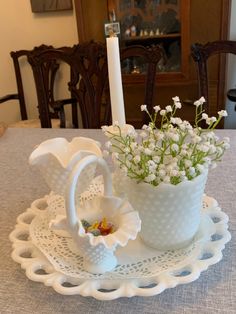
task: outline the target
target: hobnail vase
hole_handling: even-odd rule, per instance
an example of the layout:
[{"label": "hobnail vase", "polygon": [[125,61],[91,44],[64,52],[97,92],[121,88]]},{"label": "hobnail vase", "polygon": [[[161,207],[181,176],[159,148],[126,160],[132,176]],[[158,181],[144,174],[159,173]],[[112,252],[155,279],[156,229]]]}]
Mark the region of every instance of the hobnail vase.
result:
[{"label": "hobnail vase", "polygon": [[[46,182],[53,192],[65,196],[66,185],[71,172],[76,163],[88,155],[95,155],[101,158],[102,154],[99,143],[92,139],[84,137],[74,137],[70,143],[64,138],[52,138],[41,143],[30,155],[29,160],[30,165],[37,166]],[[94,164],[89,167],[88,166],[85,173],[81,174],[80,179],[77,184],[77,189],[78,195],[85,190],[93,177],[94,177],[96,168]]]},{"label": "hobnail vase", "polygon": [[126,196],[131,204],[139,213],[142,224],[140,235],[145,244],[156,249],[163,250],[179,249],[188,245],[193,239],[198,230],[200,223],[200,211],[202,207],[203,196],[208,172],[206,171],[192,180],[185,181],[175,185],[163,183],[155,187],[146,183],[138,183],[128,177],[118,169],[113,176],[114,191],[118,195],[124,197]]}]

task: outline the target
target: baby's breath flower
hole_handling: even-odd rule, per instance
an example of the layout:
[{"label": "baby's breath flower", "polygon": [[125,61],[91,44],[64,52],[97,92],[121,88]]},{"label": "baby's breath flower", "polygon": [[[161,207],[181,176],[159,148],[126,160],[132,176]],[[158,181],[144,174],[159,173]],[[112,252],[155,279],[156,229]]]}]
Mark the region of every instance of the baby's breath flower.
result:
[{"label": "baby's breath flower", "polygon": [[149,135],[145,132],[141,132],[140,135],[143,139],[144,138],[148,136]]},{"label": "baby's breath flower", "polygon": [[172,112],[172,108],[169,104],[167,107],[166,105],[166,112]]},{"label": "baby's breath flower", "polygon": [[172,117],[171,116],[170,121],[172,124],[176,124],[176,118]]},{"label": "baby's breath flower", "polygon": [[189,170],[189,173],[191,176],[195,175],[196,171],[194,167],[191,167],[187,170]]},{"label": "baby's breath flower", "polygon": [[111,148],[112,144],[111,141],[107,141],[105,144],[105,145],[107,149]]},{"label": "baby's breath flower", "polygon": [[130,145],[131,149],[134,150],[137,148],[138,144],[136,142],[132,142]]},{"label": "baby's breath flower", "polygon": [[[105,158],[108,154],[107,150],[112,154],[112,158],[114,163],[119,165],[126,175],[138,182],[142,181],[155,186],[163,182],[175,185],[187,180],[191,180],[205,171],[206,169],[215,167],[217,162],[221,160],[225,150],[229,148],[229,138],[224,138],[221,140],[214,134],[213,130],[223,117],[227,116],[226,111],[222,110],[218,112],[218,118],[214,117],[209,117],[204,111],[202,106],[206,100],[202,97],[195,102],[196,110],[196,114],[195,125],[193,126],[187,121],[175,116],[176,109],[182,107],[178,96],[172,98],[174,103],[172,106],[168,105],[165,109],[161,109],[160,106],[155,106],[153,116],[149,113],[146,105],[141,105],[141,110],[146,112],[151,120],[148,125],[144,125],[141,132],[137,132],[133,129],[129,132],[122,132],[122,128],[117,125],[117,129],[113,134],[109,127],[103,126],[101,130],[111,139],[105,145],[107,149],[103,153]],[[208,125],[207,130],[202,129],[199,125],[203,119]],[[160,127],[157,126],[157,121],[160,121]]]},{"label": "baby's breath flower", "polygon": [[109,126],[105,125],[101,127],[103,132],[107,132],[108,131],[108,127]]},{"label": "baby's breath flower", "polygon": [[156,113],[160,111],[161,110],[160,106],[154,106],[153,108]]},{"label": "baby's breath flower", "polygon": [[165,176],[163,179],[163,182],[166,183],[170,183],[170,177],[169,176]]},{"label": "baby's breath flower", "polygon": [[161,159],[161,157],[159,156],[153,156],[153,160],[155,163],[159,163]]},{"label": "baby's breath flower", "polygon": [[172,132],[171,137],[171,138],[173,141],[178,142],[179,140],[179,134]]},{"label": "baby's breath flower", "polygon": [[180,102],[180,100],[178,96],[174,96],[176,97],[172,97],[172,100],[175,102]]},{"label": "baby's breath flower", "polygon": [[194,102],[194,105],[197,107],[201,105],[201,102],[198,100]]},{"label": "baby's breath flower", "polygon": [[149,183],[150,182],[154,181],[156,178],[155,174],[151,173],[153,174],[151,174],[146,177],[145,176],[145,181]]},{"label": "baby's breath flower", "polygon": [[206,102],[205,98],[202,96],[199,100],[200,103],[202,104]]},{"label": "baby's breath flower", "polygon": [[159,172],[159,176],[162,178],[166,176],[166,171],[164,169],[160,169]]},{"label": "baby's breath flower", "polygon": [[139,163],[141,159],[140,155],[136,155],[134,158],[134,163],[137,164]]},{"label": "baby's breath flower", "polygon": [[179,102],[175,102],[174,105],[177,109],[181,109],[182,107],[181,103]]},{"label": "baby's breath flower", "polygon": [[177,117],[175,119],[175,123],[178,127],[179,126],[182,124],[182,119]]},{"label": "baby's breath flower", "polygon": [[196,166],[197,170],[201,173],[205,170],[204,166],[200,164],[197,164]]},{"label": "baby's breath flower", "polygon": [[166,114],[166,110],[162,109],[160,112],[160,115],[163,116]]},{"label": "baby's breath flower", "polygon": [[129,147],[125,147],[124,149],[124,153],[127,154],[130,152],[130,148]]},{"label": "baby's breath flower", "polygon": [[223,146],[224,149],[229,149],[230,148],[230,144],[229,143],[223,142],[222,146]]},{"label": "baby's breath flower", "polygon": [[179,172],[177,170],[173,169],[170,171],[170,175],[173,176],[178,176],[179,174]]},{"label": "baby's breath flower", "polygon": [[144,151],[145,154],[148,155],[152,155],[153,151],[151,149],[147,148],[145,148]]},{"label": "baby's breath flower", "polygon": [[171,147],[172,150],[176,152],[178,152],[179,148],[180,147],[176,144],[172,144]]},{"label": "baby's breath flower", "polygon": [[147,106],[145,105],[141,105],[141,111],[147,111]]},{"label": "baby's breath flower", "polygon": [[218,114],[220,117],[224,117],[228,116],[227,111],[226,110],[222,110],[218,112]]}]

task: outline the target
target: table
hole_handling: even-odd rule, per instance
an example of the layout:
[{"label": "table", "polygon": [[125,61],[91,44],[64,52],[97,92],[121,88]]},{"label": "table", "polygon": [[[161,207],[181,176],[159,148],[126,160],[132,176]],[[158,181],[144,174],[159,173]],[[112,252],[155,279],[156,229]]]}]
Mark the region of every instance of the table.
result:
[{"label": "table", "polygon": [[30,281],[18,264],[11,259],[11,243],[8,238],[15,225],[17,216],[26,210],[32,201],[43,196],[50,191],[41,177],[37,173],[36,169],[30,167],[28,163],[28,157],[36,145],[47,139],[55,137],[64,137],[69,140],[77,136],[86,136],[102,141],[106,141],[100,130],[50,129],[8,129],[0,139],[0,197],[1,201],[0,210],[0,313],[5,314],[9,313],[26,314],[38,313],[42,314],[91,313],[113,313],[135,314],[156,313],[170,314],[179,313],[209,313],[225,313],[229,314],[236,313],[236,247],[235,243],[236,231],[236,130],[218,130],[220,136],[229,136],[231,140],[231,149],[227,151],[218,167],[210,172],[205,192],[218,200],[220,206],[229,217],[229,225],[232,238],[223,252],[224,258],[218,263],[210,267],[207,271],[203,272],[198,280],[188,284],[165,290],[162,294],[151,297],[144,297],[122,298],[111,301],[99,301],[90,297],[86,298],[78,295],[72,296],[66,296],[58,294],[51,287],[47,287],[40,283]]}]

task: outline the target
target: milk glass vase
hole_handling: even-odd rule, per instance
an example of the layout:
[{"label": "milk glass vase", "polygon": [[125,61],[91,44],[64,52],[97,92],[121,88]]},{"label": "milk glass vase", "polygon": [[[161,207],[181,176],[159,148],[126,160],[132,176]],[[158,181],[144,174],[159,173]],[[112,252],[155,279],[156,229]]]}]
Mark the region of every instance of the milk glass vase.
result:
[{"label": "milk glass vase", "polygon": [[169,250],[182,248],[190,244],[198,230],[200,223],[202,203],[205,186],[208,172],[206,171],[191,181],[184,181],[176,185],[166,183],[162,183],[156,187],[144,182],[139,183],[127,177],[122,171],[118,170],[114,172],[113,181],[114,189],[118,196],[127,197],[134,209],[138,211],[142,224],[140,236],[144,243],[151,247],[161,250]]},{"label": "milk glass vase", "polygon": [[[106,144],[106,149],[111,153],[117,168],[114,175],[114,189],[118,196],[127,197],[131,204],[139,213],[142,223],[140,236],[147,245],[160,250],[178,249],[187,246],[193,239],[199,229],[204,191],[209,168],[215,167],[217,162],[220,161],[225,151],[229,146],[229,138],[220,139],[212,132],[227,113],[223,110],[218,112],[218,117],[209,117],[205,112],[204,105],[205,99],[202,97],[194,103],[196,109],[195,122],[193,126],[188,122],[176,116],[176,111],[182,107],[178,96],[172,98],[174,105],[168,105],[163,109],[159,106],[154,106],[151,114],[145,105],[141,105],[141,111],[146,112],[150,121],[148,125],[143,125],[142,130],[136,132],[133,128],[125,129],[117,125],[110,127],[103,126],[103,131],[109,140]],[[203,123],[207,126],[205,130],[201,127]]]}]

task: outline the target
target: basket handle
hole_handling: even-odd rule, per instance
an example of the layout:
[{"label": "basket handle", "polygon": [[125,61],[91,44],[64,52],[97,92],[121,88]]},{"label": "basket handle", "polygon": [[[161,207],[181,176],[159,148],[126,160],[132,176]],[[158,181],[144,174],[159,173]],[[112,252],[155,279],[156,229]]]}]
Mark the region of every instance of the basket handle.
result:
[{"label": "basket handle", "polygon": [[[103,158],[94,155],[90,155],[85,157],[76,163],[72,170],[68,180],[67,185],[65,199],[66,210],[68,225],[73,231],[77,227],[78,221],[77,212],[75,204],[75,197],[77,182],[82,171],[89,165],[95,163],[101,170],[104,181],[104,196],[112,196],[112,183],[111,174],[108,166],[106,162]],[[83,225],[79,220],[79,228]]]}]

